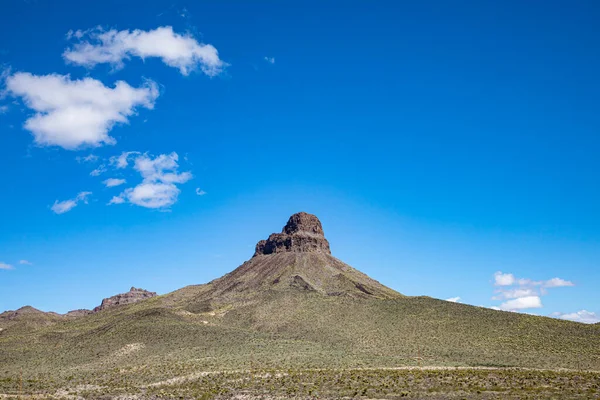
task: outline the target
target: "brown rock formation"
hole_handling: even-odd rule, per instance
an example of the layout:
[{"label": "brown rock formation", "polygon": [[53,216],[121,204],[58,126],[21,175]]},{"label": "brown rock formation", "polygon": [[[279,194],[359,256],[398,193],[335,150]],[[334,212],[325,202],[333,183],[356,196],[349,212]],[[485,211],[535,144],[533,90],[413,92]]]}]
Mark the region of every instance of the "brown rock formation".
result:
[{"label": "brown rock formation", "polygon": [[267,240],[262,240],[257,243],[255,252],[255,256],[287,252],[319,252],[331,254],[329,243],[325,238],[321,223],[315,215],[301,212],[291,216],[281,233],[277,233],[271,234]]},{"label": "brown rock formation", "polygon": [[157,295],[155,292],[150,292],[143,289],[132,287],[129,292],[124,293],[120,294],[107,298],[103,299],[101,305],[95,308],[94,308],[93,312],[98,312],[118,305],[129,304],[133,303],[149,298],[153,297]]}]

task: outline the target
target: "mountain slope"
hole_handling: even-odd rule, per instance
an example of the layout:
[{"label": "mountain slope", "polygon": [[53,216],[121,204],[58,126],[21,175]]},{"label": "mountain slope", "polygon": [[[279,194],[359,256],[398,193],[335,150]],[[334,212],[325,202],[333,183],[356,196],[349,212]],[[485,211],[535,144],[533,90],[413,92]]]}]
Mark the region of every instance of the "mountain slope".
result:
[{"label": "mountain slope", "polygon": [[320,222],[313,216],[303,213],[292,216],[283,230],[258,243],[254,257],[230,273],[205,285],[189,286],[166,295],[147,298],[131,304],[116,305],[92,314],[69,318],[59,316],[49,324],[39,324],[15,331],[8,329],[0,332],[0,364],[8,375],[21,368],[32,374],[47,374],[51,376],[74,376],[84,383],[94,380],[112,380],[125,375],[139,383],[147,383],[196,371],[248,368],[253,362],[265,367],[289,368],[312,367],[393,367],[423,363],[435,365],[492,366],[543,368],[579,368],[600,370],[600,333],[598,326],[494,310],[443,301],[425,297],[405,297],[331,256]]}]

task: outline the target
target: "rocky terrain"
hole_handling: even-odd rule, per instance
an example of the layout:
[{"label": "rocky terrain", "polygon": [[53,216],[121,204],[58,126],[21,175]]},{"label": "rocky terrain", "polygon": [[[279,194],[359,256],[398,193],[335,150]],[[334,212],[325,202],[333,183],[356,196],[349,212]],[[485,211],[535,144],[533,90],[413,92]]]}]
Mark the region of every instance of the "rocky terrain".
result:
[{"label": "rocky terrain", "polygon": [[316,216],[303,212],[291,216],[281,233],[274,233],[270,235],[268,239],[259,241],[256,247],[255,256],[287,252],[299,252],[303,253],[312,252],[322,252],[327,254],[331,254],[329,244],[325,238],[321,223]]},{"label": "rocky terrain", "polygon": [[93,309],[93,312],[97,312],[102,311],[115,306],[135,303],[139,301],[154,297],[157,295],[155,292],[151,292],[140,288],[131,287],[129,291],[125,293],[115,295],[111,297],[103,299],[101,305]]}]

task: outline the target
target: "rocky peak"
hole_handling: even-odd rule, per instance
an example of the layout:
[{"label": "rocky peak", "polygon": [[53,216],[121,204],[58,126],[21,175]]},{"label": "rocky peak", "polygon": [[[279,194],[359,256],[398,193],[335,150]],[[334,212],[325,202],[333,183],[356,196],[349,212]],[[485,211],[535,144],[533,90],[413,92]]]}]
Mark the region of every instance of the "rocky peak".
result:
[{"label": "rocky peak", "polygon": [[321,223],[318,218],[314,215],[303,212],[299,212],[291,216],[281,233],[274,233],[270,235],[268,239],[259,241],[256,247],[255,256],[287,252],[322,252],[327,254],[331,254],[329,243],[325,238]]},{"label": "rocky peak", "polygon": [[95,308],[94,308],[93,312],[97,312],[112,307],[119,305],[128,304],[134,303],[148,298],[154,297],[158,294],[139,288],[131,287],[130,291],[125,293],[120,294],[107,298],[103,299],[101,305]]}]

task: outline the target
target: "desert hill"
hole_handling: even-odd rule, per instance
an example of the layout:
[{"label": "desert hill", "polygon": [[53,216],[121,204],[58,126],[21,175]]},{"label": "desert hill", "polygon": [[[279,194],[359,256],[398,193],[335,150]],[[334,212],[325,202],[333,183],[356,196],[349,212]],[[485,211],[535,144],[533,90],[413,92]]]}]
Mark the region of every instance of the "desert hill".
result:
[{"label": "desert hill", "polygon": [[10,375],[21,368],[33,376],[70,378],[83,383],[124,379],[142,385],[196,371],[237,370],[256,365],[266,368],[315,368],[392,367],[418,365],[559,368],[600,370],[600,327],[542,317],[498,311],[423,297],[406,297],[383,285],[332,256],[320,222],[314,215],[300,213],[292,216],[282,231],[258,242],[254,256],[229,274],[206,284],[189,286],[163,296],[154,296],[141,291],[135,301],[104,308],[93,313],[81,312],[69,318],[28,310],[10,318],[8,313],[0,314],[0,323],[12,324],[15,319],[50,322],[23,325],[19,330],[6,325],[0,333],[0,374]]}]

